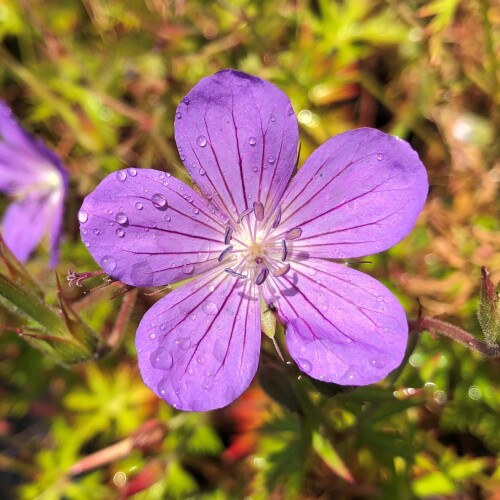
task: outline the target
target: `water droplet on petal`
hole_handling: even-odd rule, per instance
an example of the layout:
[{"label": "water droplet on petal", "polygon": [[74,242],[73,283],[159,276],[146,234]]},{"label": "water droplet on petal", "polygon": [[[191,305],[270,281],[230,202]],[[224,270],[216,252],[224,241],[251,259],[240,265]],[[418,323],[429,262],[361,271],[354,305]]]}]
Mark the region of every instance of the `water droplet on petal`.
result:
[{"label": "water droplet on petal", "polygon": [[379,161],[383,160],[383,156],[380,152],[376,157],[378,161]]},{"label": "water droplet on petal", "polygon": [[93,232],[96,236],[100,234],[100,230],[96,228],[95,229],[94,227]]},{"label": "water droplet on petal", "polygon": [[218,308],[216,304],[214,302],[210,301],[205,301],[202,306],[203,311],[208,315],[215,316],[218,312]]},{"label": "water droplet on petal", "polygon": [[201,135],[197,137],[196,141],[197,145],[201,147],[205,147],[207,143],[207,140],[205,136]]},{"label": "water droplet on petal", "polygon": [[151,354],[150,360],[153,367],[160,369],[167,370],[171,369],[173,365],[173,358],[170,352],[169,352],[164,348],[159,348]]},{"label": "water droplet on petal", "polygon": [[202,387],[206,390],[211,390],[213,387],[214,382],[212,378],[208,377],[205,377],[202,382]]},{"label": "water droplet on petal", "polygon": [[103,269],[108,273],[112,273],[116,269],[117,265],[117,263],[116,259],[112,256],[106,255],[100,260],[100,264]]},{"label": "water droplet on petal", "polygon": [[222,362],[224,359],[226,355],[227,347],[227,343],[222,340],[221,338],[217,338],[214,345],[213,353],[214,357],[217,361]]},{"label": "water droplet on petal", "polygon": [[128,168],[127,170],[128,174],[132,177],[135,177],[137,174],[137,169],[133,168]]},{"label": "water droplet on petal", "polygon": [[270,118],[272,122],[275,122],[276,120],[275,116],[273,115],[272,114]]},{"label": "water droplet on petal", "polygon": [[116,173],[116,178],[121,182],[125,181],[127,177],[127,174],[125,170],[121,170]]},{"label": "water droplet on petal", "polygon": [[193,212],[195,215],[199,214],[199,209],[197,208],[193,208]]},{"label": "water droplet on petal", "polygon": [[192,263],[187,259],[185,259],[182,264],[182,271],[186,274],[192,274],[194,270],[194,263]]},{"label": "water droplet on petal", "polygon": [[171,217],[167,215],[163,218],[168,222],[172,221],[171,220]]},{"label": "water droplet on petal", "polygon": [[122,238],[124,237],[125,233],[125,232],[122,228],[118,228],[117,230],[116,228],[115,234],[117,237]]},{"label": "water droplet on petal", "polygon": [[216,288],[212,285],[211,284],[208,288],[209,292],[212,293],[215,289]]},{"label": "water droplet on petal", "polygon": [[190,319],[193,321],[197,320],[196,319],[197,315],[193,313],[193,314],[190,315]]},{"label": "water droplet on petal", "polygon": [[276,160],[273,156],[269,156],[268,159],[268,163],[272,165],[273,164],[274,164]]},{"label": "water droplet on petal", "polygon": [[181,100],[187,105],[189,105],[190,101],[189,97],[187,96],[186,96]]},{"label": "water droplet on petal", "polygon": [[376,358],[370,359],[370,365],[374,367],[379,369],[384,368],[386,364],[386,360],[383,358],[377,357],[379,358]]},{"label": "water droplet on petal", "polygon": [[307,360],[302,358],[298,358],[297,361],[297,363],[302,372],[309,373],[312,369],[312,364]]},{"label": "water droplet on petal", "polygon": [[191,342],[189,338],[178,338],[175,342],[176,345],[182,350],[187,350],[191,346]]},{"label": "water droplet on petal", "polygon": [[205,176],[205,171],[201,166],[199,169],[199,174],[203,176],[204,174]]},{"label": "water droplet on petal", "polygon": [[165,197],[161,194],[157,193],[152,196],[151,200],[154,206],[159,209],[166,209],[167,207],[167,201]]},{"label": "water droplet on petal", "polygon": [[135,208],[138,210],[142,210],[143,208],[143,204],[140,202],[136,202],[135,204]]},{"label": "water droplet on petal", "polygon": [[84,210],[80,210],[78,213],[78,219],[80,223],[84,223],[87,222],[88,218],[88,213]]},{"label": "water droplet on petal", "polygon": [[255,171],[255,173],[259,171],[257,170],[259,170],[257,166],[254,166],[252,169],[254,173]]},{"label": "water droplet on petal", "polygon": [[155,333],[151,333],[149,336],[150,339],[153,340],[156,338],[156,334]]},{"label": "water droplet on petal", "polygon": [[84,244],[88,249],[91,245],[90,244],[90,242],[86,241],[85,240]]},{"label": "water droplet on petal", "polygon": [[256,145],[256,138],[252,136],[248,139],[248,143],[253,146]]},{"label": "water droplet on petal", "polygon": [[202,355],[198,355],[196,358],[196,363],[200,365],[202,365],[204,364],[206,360],[204,356]]},{"label": "water droplet on petal", "polygon": [[176,116],[177,119],[180,119],[182,117],[181,113],[177,111],[175,116]]},{"label": "water droplet on petal", "polygon": [[123,225],[127,224],[128,220],[128,217],[122,212],[118,212],[115,217],[116,222],[117,222],[122,225]]}]

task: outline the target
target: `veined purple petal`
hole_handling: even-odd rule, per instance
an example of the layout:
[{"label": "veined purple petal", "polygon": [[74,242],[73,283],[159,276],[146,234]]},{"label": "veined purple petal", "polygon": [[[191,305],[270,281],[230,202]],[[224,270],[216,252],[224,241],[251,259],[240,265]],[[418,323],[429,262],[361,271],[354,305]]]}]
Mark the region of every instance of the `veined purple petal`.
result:
[{"label": "veined purple petal", "polygon": [[294,251],[307,251],[311,256],[331,258],[357,257],[385,250],[399,241],[412,229],[425,201],[428,189],[428,182],[426,172],[416,153],[407,142],[373,129],[363,128],[336,136],[317,149],[296,175],[281,202],[282,220],[280,228],[283,232],[299,227],[302,231],[301,237],[294,244]]},{"label": "veined purple petal", "polygon": [[207,411],[225,406],[234,400],[249,386],[257,369],[260,347],[260,307],[256,287],[250,280],[238,280],[219,270],[213,270],[172,292],[155,304],[146,314],[140,323],[136,338],[139,366],[144,382],[159,396],[176,408],[193,411]]},{"label": "veined purple petal", "polygon": [[19,261],[25,262],[34,249],[41,240],[48,227],[50,227],[55,221],[57,215],[53,212],[54,207],[48,204],[47,201],[35,195],[32,195],[10,204],[5,212],[2,224],[2,233],[6,244]]},{"label": "veined purple petal", "polygon": [[158,286],[185,279],[218,265],[217,258],[224,248],[225,228],[213,212],[213,208],[197,193],[182,182],[160,171],[148,169],[127,169],[108,175],[84,201],[79,214],[81,237],[93,257],[108,274],[128,284],[136,286]]},{"label": "veined purple petal", "polygon": [[290,354],[304,372],[316,379],[347,385],[365,385],[379,381],[399,365],[402,360],[407,342],[408,326],[404,310],[394,295],[379,282],[365,274],[345,266],[319,259],[310,259],[292,264],[292,270],[285,276],[273,279],[273,289],[265,289],[265,301],[274,304],[282,321],[286,323],[286,341]]},{"label": "veined purple petal", "polygon": [[233,70],[224,70],[200,81],[186,96],[178,106],[175,123],[175,136],[180,155],[192,178],[206,196],[235,221],[242,212],[257,202],[263,203],[266,217],[280,198],[293,170],[296,158],[298,131],[297,121],[288,97],[275,86],[261,79]]}]

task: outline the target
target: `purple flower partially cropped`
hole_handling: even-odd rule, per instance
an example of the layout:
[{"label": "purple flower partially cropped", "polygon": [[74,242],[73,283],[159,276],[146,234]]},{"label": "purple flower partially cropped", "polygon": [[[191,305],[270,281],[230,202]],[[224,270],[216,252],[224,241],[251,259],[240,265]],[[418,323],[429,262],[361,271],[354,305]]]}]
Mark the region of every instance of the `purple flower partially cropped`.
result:
[{"label": "purple flower partially cropped", "polygon": [[341,384],[364,385],[379,381],[401,363],[407,340],[408,328],[404,311],[395,297],[375,279],[331,259],[352,258],[383,251],[401,240],[412,228],[427,196],[428,184],[426,172],[416,153],[402,140],[368,128],[343,133],[318,148],[290,182],[297,156],[298,130],[296,117],[287,96],[267,81],[233,70],[225,70],[200,81],[180,104],[176,112],[175,135],[180,156],[203,195],[168,174],[153,170],[127,169],[108,176],[85,200],[79,214],[82,238],[97,262],[113,277],[133,286],[156,286],[193,278],[157,302],[145,315],[138,328],[136,342],[141,373],[147,386],[177,409],[208,410],[228,405],[248,387],[257,370],[261,340],[260,297],[275,307],[280,320],[285,324],[287,349],[302,371],[317,379]]},{"label": "purple flower partially cropped", "polygon": [[34,249],[46,234],[48,235],[50,248],[50,261],[52,266],[56,265],[59,257],[59,246],[62,225],[63,205],[67,189],[68,179],[66,170],[57,156],[44,146],[42,142],[30,136],[16,121],[10,109],[4,102],[0,101],[0,192],[6,193],[12,200],[4,215],[1,227],[3,237],[8,247],[21,262],[25,262]]}]

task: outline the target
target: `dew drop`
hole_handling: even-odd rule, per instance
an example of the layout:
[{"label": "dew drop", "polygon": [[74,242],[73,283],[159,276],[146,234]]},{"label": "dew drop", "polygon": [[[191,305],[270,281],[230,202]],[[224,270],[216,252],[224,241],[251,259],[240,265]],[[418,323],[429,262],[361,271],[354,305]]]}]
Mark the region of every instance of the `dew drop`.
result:
[{"label": "dew drop", "polygon": [[202,382],[202,387],[206,390],[211,390],[213,387],[214,382],[212,378],[206,377],[205,377]]},{"label": "dew drop", "polygon": [[312,364],[307,360],[302,358],[298,358],[297,361],[299,367],[303,372],[308,373],[312,370]]},{"label": "dew drop", "polygon": [[153,367],[160,369],[168,370],[172,368],[173,364],[173,358],[170,352],[169,352],[164,348],[159,348],[151,354],[150,360]]},{"label": "dew drop", "polygon": [[212,285],[211,284],[208,288],[209,292],[212,293],[215,289],[216,288]]},{"label": "dew drop", "polygon": [[187,105],[189,105],[190,101],[189,97],[187,96],[186,96],[181,100]]},{"label": "dew drop", "polygon": [[383,160],[383,156],[380,152],[376,157],[378,161],[379,161]]},{"label": "dew drop", "polygon": [[193,314],[190,315],[190,319],[193,321],[195,321],[197,317],[197,315],[193,313]]},{"label": "dew drop", "polygon": [[157,193],[152,196],[151,200],[154,206],[159,209],[166,209],[167,207],[167,201],[165,197],[161,194]]},{"label": "dew drop", "polygon": [[125,231],[121,228],[117,228],[115,232],[115,235],[120,238],[123,238],[125,234]]},{"label": "dew drop", "polygon": [[200,365],[202,365],[204,364],[206,360],[204,356],[202,355],[198,355],[196,358],[196,363]]},{"label": "dew drop", "polygon": [[193,213],[196,215],[200,214],[199,213],[199,209],[197,208],[193,208]]},{"label": "dew drop", "polygon": [[116,259],[112,256],[106,255],[100,260],[100,264],[103,269],[108,273],[112,273],[116,269],[117,265],[117,263]]},{"label": "dew drop", "polygon": [[376,368],[380,369],[385,367],[386,365],[386,360],[382,358],[372,358],[374,359],[370,359],[370,365]]},{"label": "dew drop", "polygon": [[128,220],[128,217],[122,212],[118,212],[115,217],[116,222],[117,222],[122,225],[123,225],[127,224]]},{"label": "dew drop", "polygon": [[90,243],[91,242],[85,241],[84,243],[85,247],[89,248],[91,246]]},{"label": "dew drop", "polygon": [[151,333],[149,336],[150,339],[153,340],[156,338],[156,334],[155,333]]},{"label": "dew drop", "polygon": [[205,301],[203,304],[202,308],[205,313],[205,314],[209,315],[214,316],[218,313],[218,308],[216,304],[214,302],[210,301]]},{"label": "dew drop", "polygon": [[205,147],[207,143],[207,140],[205,136],[201,135],[197,137],[196,141],[197,145],[201,147]]},{"label": "dew drop", "polygon": [[290,106],[288,110],[288,115],[290,116],[294,114],[294,111],[292,106]]},{"label": "dew drop", "polygon": [[214,357],[217,361],[222,362],[224,359],[226,354],[227,348],[227,343],[224,342],[221,338],[217,338],[214,345],[213,353]]},{"label": "dew drop", "polygon": [[257,173],[258,171],[259,170],[257,166],[255,166],[252,168],[253,172]]},{"label": "dew drop", "polygon": [[140,202],[136,202],[135,204],[135,208],[138,210],[142,210],[143,208],[143,204]]},{"label": "dew drop", "polygon": [[270,118],[272,122],[275,122],[276,120],[275,116],[273,115],[272,114]]},{"label": "dew drop", "polygon": [[177,111],[176,114],[176,118],[179,119],[182,117],[181,113]]},{"label": "dew drop", "polygon": [[205,175],[205,171],[201,166],[199,169],[199,173],[201,176]]},{"label": "dew drop", "polygon": [[159,174],[158,178],[161,182],[162,181],[165,179],[165,174],[161,173],[162,174]]},{"label": "dew drop", "polygon": [[273,156],[269,156],[268,159],[268,163],[272,165],[274,164],[276,160]]},{"label": "dew drop", "polygon": [[189,261],[187,259],[183,261],[182,266],[182,271],[186,274],[192,274],[194,270],[194,264]]},{"label": "dew drop", "polygon": [[126,180],[127,176],[127,174],[125,170],[121,170],[116,173],[116,177],[120,182],[124,182]]},{"label": "dew drop", "polygon": [[186,158],[186,156],[184,155],[180,155],[181,162],[182,160],[183,162]]},{"label": "dew drop", "polygon": [[80,210],[78,213],[78,219],[80,223],[84,223],[87,222],[88,218],[88,213],[84,210]]},{"label": "dew drop", "polygon": [[135,177],[137,174],[137,169],[135,168],[128,168],[127,170],[128,174],[132,177]]},{"label": "dew drop", "polygon": [[84,235],[86,235],[88,232],[86,228],[82,228],[81,233]]},{"label": "dew drop", "polygon": [[191,346],[191,340],[190,342],[189,338],[178,338],[175,342],[175,343],[180,349],[185,351],[186,350]]},{"label": "dew drop", "polygon": [[253,146],[256,145],[256,138],[252,136],[248,139],[248,143]]},{"label": "dew drop", "polygon": [[96,228],[94,228],[93,231],[94,235],[96,235],[96,236],[100,234],[100,230]]},{"label": "dew drop", "polygon": [[172,221],[171,220],[171,217],[167,215],[163,218],[168,222]]}]

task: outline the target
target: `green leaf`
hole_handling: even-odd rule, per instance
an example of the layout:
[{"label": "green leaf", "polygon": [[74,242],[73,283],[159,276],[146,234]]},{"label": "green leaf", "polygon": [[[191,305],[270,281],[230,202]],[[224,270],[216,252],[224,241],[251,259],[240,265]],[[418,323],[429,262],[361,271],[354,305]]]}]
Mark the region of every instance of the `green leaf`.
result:
[{"label": "green leaf", "polygon": [[355,482],[350,471],[331,443],[321,435],[319,431],[315,430],[312,435],[312,447],[328,467],[337,475],[350,483]]}]

